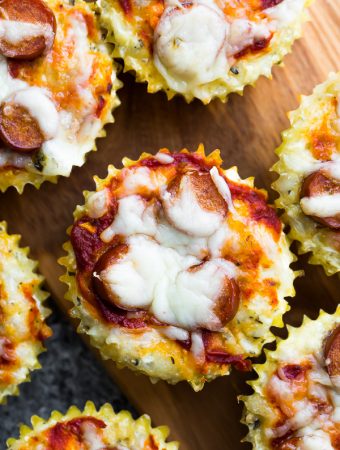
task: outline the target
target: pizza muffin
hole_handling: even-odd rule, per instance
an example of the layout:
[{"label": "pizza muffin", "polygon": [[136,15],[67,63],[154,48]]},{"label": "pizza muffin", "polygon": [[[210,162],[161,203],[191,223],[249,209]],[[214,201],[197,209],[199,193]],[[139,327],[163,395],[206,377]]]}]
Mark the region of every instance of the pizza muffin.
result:
[{"label": "pizza muffin", "polygon": [[244,370],[250,369],[250,362],[247,358],[259,354],[264,343],[274,339],[269,330],[272,325],[282,326],[282,316],[289,307],[283,297],[294,295],[293,281],[295,275],[289,267],[292,259],[282,227],[274,209],[267,204],[267,194],[253,187],[253,179],[241,180],[235,167],[223,171],[218,150],[206,157],[201,146],[196,153],[190,153],[186,150],[172,154],[164,148],[154,156],[144,153],[138,161],[123,159],[124,167],[121,171],[110,165],[108,177],[103,180],[96,178],[96,192],[85,192],[85,205],[76,208],[74,225],[70,229],[70,242],[64,245],[68,255],[59,261],[67,268],[67,274],[61,279],[70,286],[66,299],[73,301],[72,315],[80,320],[79,331],[89,335],[93,345],[99,348],[104,359],[113,359],[117,364],[146,374],[155,379],[163,379],[171,383],[186,379],[195,390],[201,390],[205,382],[229,373],[231,366]]},{"label": "pizza muffin", "polygon": [[182,1],[166,0],[150,0],[146,1],[130,0],[101,0],[101,16],[103,24],[109,33],[108,39],[115,43],[114,56],[124,59],[125,69],[134,71],[138,81],[147,82],[149,92],[164,90],[170,100],[176,93],[183,95],[188,102],[197,98],[208,104],[215,96],[225,101],[228,94],[232,92],[242,93],[245,85],[254,83],[260,75],[270,76],[272,66],[281,62],[283,56],[289,52],[295,39],[301,35],[302,23],[307,19],[305,10],[311,0],[233,0],[229,1],[209,0]]},{"label": "pizza muffin", "polygon": [[10,438],[7,442],[7,448],[11,450],[128,450],[177,450],[179,445],[175,442],[167,443],[165,441],[168,435],[167,427],[152,428],[150,419],[146,414],[134,421],[129,412],[125,411],[115,414],[110,404],[106,404],[97,411],[93,402],[87,402],[83,412],[73,406],[63,415],[55,410],[47,421],[35,416],[31,417],[32,429],[26,426],[21,426],[19,439]]},{"label": "pizza muffin", "polygon": [[21,193],[26,183],[31,183],[38,187],[45,180],[55,181],[58,175],[69,176],[73,166],[80,166],[84,163],[85,154],[94,148],[96,137],[104,135],[103,127],[105,123],[113,121],[111,109],[119,104],[116,94],[120,84],[116,79],[116,69],[112,62],[110,46],[104,43],[94,7],[81,0],[69,1],[63,0],[1,0],[0,9],[0,190],[4,191],[10,186],[14,186]]},{"label": "pizza muffin", "polygon": [[245,403],[244,422],[249,426],[249,433],[246,440],[252,443],[255,449],[262,450],[272,449],[279,450],[338,450],[340,445],[340,306],[333,316],[322,312],[317,320],[305,319],[300,328],[289,327],[289,334],[287,340],[280,340],[276,350],[272,352],[267,351],[267,360],[265,364],[255,366],[259,378],[251,383],[255,393],[251,396],[242,398]]},{"label": "pizza muffin", "polygon": [[291,128],[283,133],[283,142],[276,152],[280,158],[273,168],[279,175],[278,180],[272,185],[279,192],[280,196],[276,203],[278,207],[285,210],[283,220],[290,225],[290,237],[299,241],[299,253],[313,252],[309,262],[313,264],[322,264],[327,274],[330,275],[340,271],[340,74],[331,74],[326,82],[316,87],[312,95],[307,97],[302,97],[301,106],[295,111],[290,113]]},{"label": "pizza muffin", "polygon": [[40,367],[37,357],[44,350],[43,341],[51,335],[51,330],[45,323],[45,319],[50,312],[43,306],[43,302],[48,295],[39,288],[43,278],[35,273],[36,263],[27,257],[28,249],[19,248],[18,244],[20,237],[16,235],[7,235],[5,222],[0,222],[0,403],[4,402],[6,396],[18,393],[18,385],[25,381],[29,381],[29,372]]}]

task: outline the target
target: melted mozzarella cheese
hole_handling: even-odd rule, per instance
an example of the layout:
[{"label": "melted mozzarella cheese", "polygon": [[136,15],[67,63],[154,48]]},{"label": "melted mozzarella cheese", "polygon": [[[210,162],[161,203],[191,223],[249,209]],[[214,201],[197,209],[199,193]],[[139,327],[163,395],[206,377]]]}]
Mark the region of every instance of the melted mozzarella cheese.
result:
[{"label": "melted mozzarella cheese", "polygon": [[19,79],[13,78],[10,76],[8,69],[7,59],[0,54],[0,87],[1,85],[0,94],[0,103],[7,97],[14,93],[15,91],[26,88],[28,86],[27,83]]},{"label": "melted mozzarella cheese", "polygon": [[333,160],[320,164],[320,168],[324,170],[334,179],[340,181],[340,155],[335,154],[337,155],[334,155]]},{"label": "melted mozzarella cheese", "polygon": [[157,227],[156,222],[155,213],[153,205],[148,205],[140,196],[134,195],[130,195],[119,200],[118,205],[118,211],[112,224],[101,233],[101,239],[105,242],[110,242],[116,234],[120,235],[131,236],[135,234],[144,234],[152,237],[156,232]]},{"label": "melted mozzarella cheese", "polygon": [[149,309],[157,319],[162,322],[187,329],[193,329],[205,325],[210,329],[216,329],[220,323],[214,312],[214,301],[218,296],[222,289],[225,277],[235,276],[235,269],[233,264],[221,259],[206,262],[195,271],[189,272],[188,269],[200,263],[200,260],[190,255],[182,256],[173,249],[164,247],[148,237],[139,235],[130,237],[127,241],[129,248],[127,253],[117,262],[111,265],[98,275],[110,288],[111,292],[119,298],[119,304],[128,309],[140,308]]},{"label": "melted mozzarella cheese", "polygon": [[0,148],[0,167],[13,166],[19,168],[23,168],[28,167],[31,163],[32,165],[32,161],[30,156],[26,154],[22,154],[15,152],[11,150],[1,149],[1,146]]},{"label": "melted mozzarella cheese", "polygon": [[99,435],[96,426],[92,423],[88,421],[87,422],[85,421],[81,426],[82,433],[82,437],[85,445],[86,445],[86,450],[102,450],[106,447],[102,439]]},{"label": "melted mozzarella cheese", "polygon": [[97,192],[91,193],[88,199],[87,203],[88,213],[90,217],[94,218],[98,218],[103,216],[108,210],[108,204],[109,198],[108,191],[105,189],[101,189],[103,190]]},{"label": "melted mozzarella cheese", "polygon": [[304,0],[283,0],[282,2],[272,7],[265,10],[266,15],[273,20],[273,24],[271,26],[272,29],[278,28],[282,28],[290,24],[296,20],[302,13],[304,6]]},{"label": "melted mozzarella cheese", "polygon": [[169,278],[175,278],[178,272],[198,263],[196,259],[191,257],[183,258],[171,249],[164,248],[148,237],[136,235],[129,238],[127,242],[129,246],[128,252],[118,263],[114,264],[100,274],[100,277],[120,299],[120,304],[129,309],[138,308],[149,308],[153,302],[153,298],[158,294],[155,291],[160,282],[162,284]]},{"label": "melted mozzarella cheese", "polygon": [[330,438],[328,434],[321,430],[317,430],[317,431],[311,433],[307,435],[303,436],[302,442],[300,443],[299,448],[301,450],[334,450],[334,449],[331,443]]},{"label": "melted mozzarella cheese", "polygon": [[164,192],[162,196],[162,201],[166,211],[167,216],[177,229],[194,236],[199,236],[203,237],[212,235],[221,225],[223,221],[223,215],[217,212],[206,211],[201,207],[195,194],[191,187],[189,177],[183,177],[180,186],[178,194],[175,198],[167,191]]},{"label": "melted mozzarella cheese", "polygon": [[0,19],[0,38],[13,45],[19,44],[21,41],[39,36],[43,36],[45,39],[47,48],[51,46],[50,45],[53,41],[53,35],[54,35],[52,27],[48,24],[38,24],[26,22],[8,20],[4,19]]},{"label": "melted mozzarella cheese", "polygon": [[188,340],[190,336],[188,331],[181,328],[176,327],[172,326],[167,326],[169,327],[161,327],[160,330],[161,333],[170,339],[175,340],[184,341]]},{"label": "melted mozzarella cheese", "polygon": [[169,287],[169,293],[168,298],[160,297],[158,301],[153,303],[152,310],[160,319],[165,321],[173,315],[173,320],[185,327],[189,329],[206,325],[208,329],[215,330],[220,327],[220,322],[214,312],[215,300],[218,298],[221,291],[226,277],[235,277],[235,272],[234,265],[222,259],[217,259],[207,262],[194,271],[183,270],[178,273],[174,284]]},{"label": "melted mozzarella cheese", "polygon": [[155,30],[154,51],[154,61],[156,67],[166,80],[169,86],[181,92],[185,91],[192,86],[196,86],[216,80],[224,77],[228,70],[228,63],[226,55],[226,39],[229,26],[225,19],[222,11],[218,8],[213,0],[199,0],[188,6],[173,6],[173,3],[166,3],[166,8]]},{"label": "melted mozzarella cheese", "polygon": [[56,108],[53,102],[50,98],[48,92],[44,89],[36,87],[28,87],[28,88],[20,90],[13,95],[8,100],[27,109],[29,113],[38,123],[40,128],[46,139],[51,139],[56,136],[59,125],[59,116]]},{"label": "melted mozzarella cheese", "polygon": [[215,166],[210,170],[210,174],[213,181],[218,191],[223,198],[226,202],[230,211],[234,211],[234,207],[233,205],[231,193],[228,185],[224,178],[220,175],[216,166]]},{"label": "melted mozzarella cheese", "polygon": [[[340,394],[335,390],[331,380],[323,365],[319,363],[317,358],[310,355],[309,360],[312,364],[312,369],[307,372],[308,380],[308,395],[299,401],[299,383],[292,389],[291,380],[286,378],[282,379],[275,375],[270,379],[269,386],[270,392],[274,397],[281,410],[285,413],[288,418],[283,425],[269,430],[265,433],[270,438],[283,436],[290,430],[294,430],[296,436],[301,438],[301,444],[299,441],[299,449],[311,450],[318,449],[332,450],[329,434],[327,432],[327,428],[332,426],[332,421],[337,422],[338,407],[340,404]],[[319,410],[316,406],[315,401],[319,401],[322,404],[329,404],[331,411],[327,410]],[[290,363],[299,363],[296,359],[289,359]],[[279,376],[285,372],[279,367],[278,372]],[[318,340],[318,335],[316,332],[316,337]]]},{"label": "melted mozzarella cheese", "polygon": [[227,52],[228,56],[232,56],[240,52],[244,49],[252,45],[256,42],[269,38],[271,33],[269,29],[267,24],[263,23],[257,23],[244,19],[237,19],[232,22],[231,23],[228,36],[228,43]]},{"label": "melted mozzarella cheese", "polygon": [[316,196],[312,197],[303,197],[300,202],[301,207],[305,214],[320,217],[333,217],[340,213],[340,194],[336,194],[330,195],[325,194],[325,195]]},{"label": "melted mozzarella cheese", "polygon": [[78,16],[71,19],[71,26],[68,32],[68,40],[74,43],[74,48],[73,59],[76,64],[74,67],[74,77],[76,81],[75,86],[80,96],[85,100],[82,106],[84,108],[84,112],[91,113],[96,106],[96,102],[91,90],[86,88],[86,85],[92,74],[94,57],[90,51],[89,53],[88,30],[86,20],[83,16]]},{"label": "melted mozzarella cheese", "polygon": [[173,161],[174,163],[174,158],[170,155],[166,153],[160,152],[159,152],[154,156],[160,163],[165,164],[171,164]]},{"label": "melted mozzarella cheese", "polygon": [[294,404],[295,413],[290,422],[293,429],[297,429],[305,427],[309,425],[313,420],[317,412],[313,404],[306,399],[304,399],[299,401],[295,401]]},{"label": "melted mozzarella cheese", "polygon": [[[175,214],[169,214],[180,225],[194,219],[196,236],[192,235],[192,228],[189,230],[191,234],[179,230],[166,219],[158,203],[147,201],[138,195],[129,195],[118,200],[118,209],[114,220],[110,226],[102,232],[101,239],[106,242],[110,242],[116,234],[124,236],[129,250],[116,262],[97,274],[114,295],[121,306],[130,309],[142,308],[150,310],[160,322],[190,330],[201,327],[217,330],[220,326],[220,322],[214,311],[215,303],[223,287],[226,277],[234,279],[237,275],[236,267],[231,263],[221,258],[222,243],[226,235],[219,226],[223,221],[218,215],[202,209],[190,191],[190,186],[184,182]],[[216,224],[209,231],[210,235],[206,237],[210,216],[218,216]],[[148,180],[137,178],[136,183],[143,188],[148,184]],[[203,259],[211,253],[213,259],[203,263]],[[176,328],[170,327],[168,332],[175,337]],[[143,169],[143,176],[148,175],[148,171]],[[196,265],[195,270],[188,270]],[[189,198],[185,196],[189,190]],[[123,183],[127,183],[125,177]]]},{"label": "melted mozzarella cheese", "polygon": [[154,192],[158,188],[158,184],[157,179],[152,178],[153,173],[149,168],[145,167],[135,167],[137,168],[132,168],[128,170],[125,174],[123,183],[124,191],[127,195],[132,194],[141,190],[148,192]]},{"label": "melted mozzarella cheese", "polygon": [[167,0],[165,4],[165,9],[155,30],[154,39],[154,62],[156,67],[172,89],[182,93],[191,91],[203,84],[226,78],[233,61],[233,56],[255,43],[269,38],[273,32],[292,23],[301,15],[304,5],[304,0],[284,0],[279,4],[265,10],[267,18],[259,22],[251,21],[247,19],[229,17],[225,16],[214,0],[195,0],[192,4],[188,5],[179,1]]},{"label": "melted mozzarella cheese", "polygon": [[191,340],[192,342],[191,347],[191,351],[197,361],[199,361],[204,362],[205,358],[205,348],[202,336],[202,332],[200,331],[196,331],[191,334]]}]

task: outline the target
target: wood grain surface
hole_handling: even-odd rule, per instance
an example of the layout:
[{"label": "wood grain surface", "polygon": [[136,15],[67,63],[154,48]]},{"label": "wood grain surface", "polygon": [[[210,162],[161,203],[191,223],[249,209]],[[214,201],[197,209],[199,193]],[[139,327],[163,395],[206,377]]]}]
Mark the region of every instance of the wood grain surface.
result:
[{"label": "wood grain surface", "polygon": [[[31,254],[40,261],[40,270],[46,278],[48,286],[56,303],[66,312],[68,306],[63,299],[64,287],[58,280],[61,270],[56,259],[62,255],[61,245],[66,239],[65,229],[72,223],[72,212],[77,204],[82,202],[82,190],[94,188],[93,175],[105,176],[107,165],[113,163],[119,167],[123,155],[135,158],[143,151],[156,152],[161,146],[176,150],[184,147],[195,150],[199,142],[203,142],[208,150],[220,147],[225,166],[238,165],[241,177],[256,176],[256,186],[269,189],[275,175],[268,171],[276,159],[274,149],[280,144],[280,132],[288,127],[287,111],[294,109],[299,105],[299,94],[310,94],[315,85],[325,80],[330,71],[340,70],[340,0],[317,0],[310,10],[311,21],[304,26],[304,37],[294,45],[293,53],[285,58],[285,66],[274,68],[272,80],[261,78],[254,88],[247,88],[243,97],[232,95],[226,105],[216,100],[206,107],[197,101],[188,105],[180,97],[168,102],[164,93],[149,96],[144,85],[134,83],[133,76],[123,74],[124,87],[119,93],[122,104],[115,112],[116,123],[107,128],[108,136],[98,142],[98,152],[90,154],[85,165],[74,170],[70,179],[60,179],[57,185],[47,183],[38,191],[29,186],[21,197],[12,189],[0,197],[0,218],[8,221],[10,233],[22,233],[22,243],[31,247]],[[144,376],[137,376],[126,370],[118,371],[112,363],[103,363],[138,410],[151,414],[155,424],[168,424],[172,431],[171,437],[180,440],[182,450],[229,450],[248,449],[247,445],[239,442],[247,430],[239,424],[242,408],[237,402],[237,394],[247,392],[246,377],[237,373],[212,382],[199,393],[194,393],[184,382],[174,387],[161,383],[154,385]],[[297,296],[290,300],[292,311],[286,315],[286,323],[300,324],[303,312],[315,318],[320,308],[332,313],[339,300],[339,280],[335,277],[327,278],[321,268],[306,264],[306,257],[301,257],[294,267],[305,270],[305,276],[296,281]],[[270,191],[271,201],[276,194]]]}]

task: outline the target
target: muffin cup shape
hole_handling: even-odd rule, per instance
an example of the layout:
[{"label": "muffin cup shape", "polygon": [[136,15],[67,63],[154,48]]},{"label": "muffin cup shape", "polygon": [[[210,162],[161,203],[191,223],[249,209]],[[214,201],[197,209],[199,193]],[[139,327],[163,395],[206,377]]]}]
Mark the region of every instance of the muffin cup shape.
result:
[{"label": "muffin cup shape", "polygon": [[288,339],[279,340],[276,351],[266,351],[266,363],[253,366],[258,375],[258,379],[249,382],[255,392],[250,396],[241,396],[245,406],[242,422],[249,426],[249,432],[245,440],[252,443],[254,449],[261,450],[295,448],[306,448],[313,444],[324,450],[331,450],[336,448],[339,441],[339,431],[335,411],[339,404],[339,384],[333,376],[333,383],[329,373],[330,355],[326,350],[335,330],[339,335],[340,317],[340,306],[333,315],[322,311],[316,321],[305,317],[300,327],[295,328],[288,325]]},{"label": "muffin cup shape", "polygon": [[20,235],[7,235],[5,222],[0,222],[0,308],[1,314],[0,337],[0,403],[3,403],[8,395],[19,394],[18,385],[30,380],[30,372],[41,367],[38,360],[38,355],[44,350],[43,341],[51,335],[51,330],[44,322],[50,312],[43,304],[48,294],[40,289],[43,278],[35,272],[37,263],[28,257],[29,248],[19,248]]},{"label": "muffin cup shape", "polygon": [[302,96],[300,107],[289,114],[291,128],[283,132],[283,142],[276,152],[280,160],[273,166],[272,170],[279,174],[279,178],[273,183],[273,187],[280,195],[276,202],[277,207],[285,210],[282,218],[290,227],[289,238],[298,241],[298,249],[300,254],[311,252],[312,254],[308,261],[312,264],[321,264],[324,268],[327,275],[331,275],[340,271],[340,244],[339,229],[331,228],[324,225],[312,217],[305,214],[300,203],[303,184],[307,177],[317,173],[322,173],[327,177],[334,178],[333,193],[340,190],[339,174],[335,174],[339,167],[340,149],[340,73],[332,73],[327,81],[317,86],[311,96]]},{"label": "muffin cup shape", "polygon": [[112,46],[105,41],[98,19],[98,7],[81,0],[70,1],[64,0],[47,0],[44,4],[52,13],[55,23],[54,30],[36,23],[30,23],[32,16],[25,23],[23,19],[4,20],[4,25],[10,39],[12,26],[22,27],[22,32],[30,36],[36,29],[42,31],[49,45],[41,55],[29,60],[7,58],[2,54],[0,44],[0,76],[2,89],[0,95],[0,192],[13,185],[20,194],[28,182],[38,188],[44,180],[56,182],[58,176],[69,176],[73,166],[80,166],[84,163],[86,154],[95,148],[95,138],[105,136],[104,125],[113,121],[112,110],[120,104],[116,92],[121,86],[121,82],[116,79],[116,67],[112,60]]},{"label": "muffin cup shape", "polygon": [[102,24],[108,31],[108,39],[115,44],[114,56],[124,60],[124,70],[135,72],[137,81],[147,83],[148,92],[153,93],[164,89],[169,100],[176,94],[182,94],[188,103],[196,97],[206,104],[216,97],[224,101],[231,92],[242,94],[245,85],[253,85],[261,75],[271,77],[272,66],[281,63],[284,56],[290,52],[293,42],[301,36],[303,22],[307,19],[306,9],[310,4],[311,0],[300,0],[296,2],[289,0],[279,2],[265,1],[250,5],[249,2],[237,2],[237,6],[229,4],[222,7],[212,0],[200,0],[190,3],[168,1],[164,4],[157,0],[147,4],[138,3],[131,0],[104,0],[100,3]]},{"label": "muffin cup shape", "polygon": [[[161,150],[154,156],[143,152],[138,161],[123,160],[124,169],[119,170],[109,165],[107,178],[101,180],[95,176],[96,192],[85,192],[85,205],[77,207],[74,214],[75,225],[68,230],[72,240],[64,245],[67,255],[59,260],[68,272],[60,279],[68,285],[66,299],[74,304],[70,314],[80,321],[78,331],[89,336],[92,344],[99,349],[103,358],[115,361],[120,368],[125,366],[148,375],[154,380],[163,379],[173,384],[186,379],[196,391],[203,388],[205,382],[229,373],[232,365],[242,370],[250,370],[250,361],[246,358],[258,355],[265,343],[274,339],[270,331],[271,326],[283,326],[282,315],[290,308],[284,298],[295,294],[293,283],[296,274],[289,267],[294,258],[274,209],[266,203],[267,193],[253,187],[253,178],[241,180],[235,167],[224,171],[221,167],[222,162],[218,149],[206,157],[203,146],[193,153],[186,150],[171,154],[166,148]],[[127,266],[118,278],[117,292],[112,293],[105,278],[116,275],[103,269],[108,267],[121,268],[115,262],[126,261]],[[196,182],[199,186],[194,197],[180,209],[170,203],[180,191],[185,196],[188,183],[194,191]],[[131,214],[144,205],[146,209],[133,232],[129,231]],[[127,305],[126,301],[116,293],[127,290],[135,296],[134,304]],[[206,223],[205,211],[192,204],[198,201],[205,208],[211,208]],[[156,229],[145,229],[156,216]],[[140,275],[130,271],[131,267],[138,267]],[[127,277],[122,286],[118,286],[123,276]],[[150,288],[156,295],[150,297]]]},{"label": "muffin cup shape", "polygon": [[153,428],[149,416],[144,415],[134,420],[129,412],[123,411],[116,414],[110,404],[105,404],[97,411],[95,405],[88,400],[83,411],[73,406],[64,414],[54,410],[49,419],[45,420],[37,416],[31,418],[32,428],[25,425],[20,426],[20,435],[19,439],[11,438],[7,440],[7,448],[11,450],[38,450],[41,445],[48,445],[59,450],[67,450],[72,443],[72,449],[82,449],[84,444],[91,445],[95,448],[110,448],[132,448],[138,450],[178,450],[178,442],[165,442],[169,433],[168,428],[164,426]]}]

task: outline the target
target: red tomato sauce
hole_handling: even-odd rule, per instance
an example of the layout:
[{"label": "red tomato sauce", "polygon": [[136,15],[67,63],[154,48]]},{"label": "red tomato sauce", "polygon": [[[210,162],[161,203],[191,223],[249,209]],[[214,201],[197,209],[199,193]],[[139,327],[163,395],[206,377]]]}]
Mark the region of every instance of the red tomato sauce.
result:
[{"label": "red tomato sauce", "polygon": [[229,180],[228,183],[232,197],[233,198],[238,199],[249,204],[249,208],[250,214],[253,220],[264,224],[273,231],[273,236],[278,240],[280,236],[282,228],[282,224],[274,208],[267,204],[267,199],[266,195],[247,186],[241,186]]},{"label": "red tomato sauce", "polygon": [[206,361],[215,363],[220,364],[224,364],[233,365],[237,369],[241,371],[251,371],[251,361],[244,359],[244,355],[233,355],[223,350],[222,343],[219,347],[216,337],[212,332],[208,331],[204,331],[202,334],[203,341],[205,349]]},{"label": "red tomato sauce", "polygon": [[82,441],[82,434],[81,425],[86,422],[91,423],[97,428],[102,429],[106,427],[106,424],[102,421],[98,419],[91,417],[83,417],[75,419],[66,422],[62,422],[55,425],[55,426],[48,430],[48,437],[47,450],[63,450],[70,442],[81,443]]},{"label": "red tomato sauce", "polygon": [[253,44],[246,47],[238,53],[235,56],[236,60],[251,53],[256,53],[260,52],[269,46],[271,40],[273,36],[273,34],[271,34],[268,38],[262,39],[255,42]]},{"label": "red tomato sauce", "polygon": [[129,0],[119,0],[119,3],[125,15],[130,16],[132,13],[132,8],[131,1]]}]

